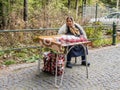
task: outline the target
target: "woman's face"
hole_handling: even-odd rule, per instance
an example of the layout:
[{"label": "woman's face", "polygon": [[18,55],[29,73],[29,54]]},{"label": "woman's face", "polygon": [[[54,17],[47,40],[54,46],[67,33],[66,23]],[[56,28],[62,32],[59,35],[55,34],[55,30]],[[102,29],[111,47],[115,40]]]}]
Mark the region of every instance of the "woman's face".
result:
[{"label": "woman's face", "polygon": [[69,17],[66,21],[66,25],[69,27],[72,27],[73,26],[73,22]]}]

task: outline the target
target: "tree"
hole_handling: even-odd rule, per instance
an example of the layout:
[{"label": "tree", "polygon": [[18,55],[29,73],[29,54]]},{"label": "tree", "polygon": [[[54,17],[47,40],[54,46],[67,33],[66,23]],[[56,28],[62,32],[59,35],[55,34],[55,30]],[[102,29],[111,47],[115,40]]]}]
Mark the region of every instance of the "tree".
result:
[{"label": "tree", "polygon": [[23,5],[24,9],[24,10],[23,14],[24,12],[23,16],[24,14],[23,19],[25,22],[25,28],[27,28],[28,15],[28,0],[24,0],[24,7]]},{"label": "tree", "polygon": [[68,0],[68,9],[70,9],[71,0]]},{"label": "tree", "polygon": [[116,4],[117,0],[102,0],[100,1],[106,5],[109,5],[109,7],[113,7],[111,8],[116,7]]},{"label": "tree", "polygon": [[76,14],[76,19],[78,15],[78,0],[75,1],[75,2]]},{"label": "tree", "polygon": [[117,0],[117,2],[116,7],[118,11],[119,8],[119,0]]},{"label": "tree", "polygon": [[5,29],[5,27],[6,27],[8,23],[9,13],[9,3],[10,5],[9,0],[1,0],[0,3],[0,29]]},{"label": "tree", "polygon": [[28,19],[28,0],[24,0],[24,13],[23,16],[24,14],[23,19],[25,21],[29,20]]}]

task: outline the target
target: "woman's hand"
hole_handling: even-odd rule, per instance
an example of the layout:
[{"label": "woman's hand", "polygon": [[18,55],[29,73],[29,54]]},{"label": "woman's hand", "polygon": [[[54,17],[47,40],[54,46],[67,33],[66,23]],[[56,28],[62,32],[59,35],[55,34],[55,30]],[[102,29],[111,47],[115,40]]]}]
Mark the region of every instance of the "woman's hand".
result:
[{"label": "woman's hand", "polygon": [[73,24],[69,26],[70,28],[74,29],[75,27]]}]

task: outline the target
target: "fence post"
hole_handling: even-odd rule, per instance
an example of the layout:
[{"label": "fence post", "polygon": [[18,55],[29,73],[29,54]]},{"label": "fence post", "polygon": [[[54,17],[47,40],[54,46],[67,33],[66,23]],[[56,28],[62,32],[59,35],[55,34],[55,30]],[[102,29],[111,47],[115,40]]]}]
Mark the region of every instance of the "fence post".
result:
[{"label": "fence post", "polygon": [[95,23],[97,21],[97,17],[98,11],[98,4],[96,2],[96,6],[95,15]]},{"label": "fence post", "polygon": [[114,21],[113,24],[113,30],[112,41],[112,45],[116,45],[116,25]]}]

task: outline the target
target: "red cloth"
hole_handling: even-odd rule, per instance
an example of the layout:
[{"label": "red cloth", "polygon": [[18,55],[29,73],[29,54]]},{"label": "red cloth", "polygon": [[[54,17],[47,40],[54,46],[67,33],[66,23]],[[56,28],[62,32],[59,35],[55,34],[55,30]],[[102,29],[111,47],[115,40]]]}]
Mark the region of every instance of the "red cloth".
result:
[{"label": "red cloth", "polygon": [[[56,59],[57,55],[55,53],[49,52],[51,53],[46,53],[48,54],[44,55],[43,59],[44,63],[44,65],[42,70],[45,72],[49,73],[53,75],[55,75],[56,71]],[[63,71],[64,63],[65,59],[63,54],[59,54],[58,56],[57,65],[57,75],[62,75]]]}]

